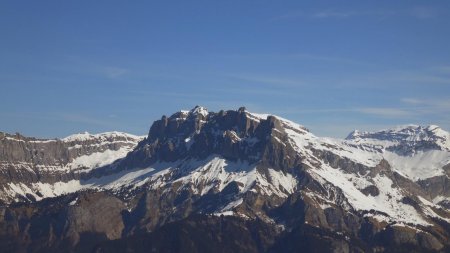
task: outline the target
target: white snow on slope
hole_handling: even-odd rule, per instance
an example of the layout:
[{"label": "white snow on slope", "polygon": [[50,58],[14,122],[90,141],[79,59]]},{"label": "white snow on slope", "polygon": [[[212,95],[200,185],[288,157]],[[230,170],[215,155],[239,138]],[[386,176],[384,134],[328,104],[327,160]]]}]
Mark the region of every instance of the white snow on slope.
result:
[{"label": "white snow on slope", "polygon": [[206,117],[208,115],[208,111],[205,107],[197,106],[196,107],[192,109],[189,113],[194,114],[192,115],[197,115],[199,114],[203,116],[204,117]]},{"label": "white snow on slope", "polygon": [[354,147],[346,144],[346,142],[341,140],[329,138],[325,138],[317,137],[310,133],[299,133],[298,131],[291,129],[285,129],[285,131],[288,135],[294,147],[296,147],[298,152],[306,156],[314,157],[310,148],[318,150],[322,150],[331,152],[339,156],[347,158],[355,162],[365,165],[369,167],[374,167],[380,163],[382,157],[378,154],[360,149]]},{"label": "white snow on slope", "polygon": [[383,153],[383,158],[387,160],[394,170],[398,171],[402,174],[415,181],[422,179],[431,178],[431,177],[445,175],[445,173],[442,167],[450,163],[450,153],[446,151],[436,150],[428,150],[430,151],[421,152],[417,153],[412,156],[403,156],[387,151]]},{"label": "white snow on slope", "polygon": [[18,201],[17,195],[25,196],[27,194],[31,194],[38,200],[51,197],[54,197],[74,192],[85,189],[107,189],[116,190],[124,186],[131,186],[135,188],[141,186],[155,170],[155,168],[149,167],[149,168],[126,171],[98,178],[94,178],[87,180],[71,180],[67,182],[57,182],[53,184],[45,183],[34,183],[30,186],[20,183],[16,184],[12,183],[8,183],[9,189],[7,188],[5,192],[8,196],[8,197]]},{"label": "white snow on slope", "polygon": [[82,172],[87,172],[93,169],[107,165],[112,163],[117,160],[124,158],[129,152],[133,150],[133,147],[123,146],[117,150],[113,150],[107,149],[101,152],[95,152],[88,155],[83,155],[75,158],[72,162],[65,164],[60,164],[59,162],[55,162],[55,165],[35,165],[34,163],[24,162],[17,162],[13,163],[7,162],[0,162],[0,168],[6,168],[9,166],[14,167],[17,171],[23,170],[27,170],[35,174],[35,171],[31,168],[35,168],[40,171],[76,171],[77,173]]},{"label": "white snow on slope", "polygon": [[110,132],[106,132],[97,134],[91,134],[87,132],[76,134],[71,135],[61,139],[62,141],[67,142],[80,141],[84,141],[96,139],[103,140],[107,141],[108,139],[121,137],[122,138],[129,139],[130,141],[133,140],[133,141],[140,140],[146,137],[147,136],[138,136],[126,133],[114,131]]},{"label": "white snow on slope", "polygon": [[288,128],[295,129],[298,131],[305,132],[309,132],[305,127],[299,124],[289,120],[276,115],[270,114],[263,114],[246,111],[247,115],[247,116],[258,121],[262,120],[266,120],[268,116],[272,116],[278,119]]},{"label": "white snow on slope", "polygon": [[[385,138],[366,140],[362,139],[352,140],[342,140],[317,137],[309,133],[303,133],[293,128],[285,127],[285,131],[288,135],[291,142],[298,152],[306,159],[305,163],[309,164],[312,169],[310,171],[312,175],[316,175],[316,179],[320,182],[325,180],[341,189],[354,209],[359,210],[374,210],[386,213],[388,217],[377,214],[375,218],[383,220],[424,225],[430,225],[423,216],[415,210],[413,206],[402,203],[404,194],[400,188],[396,187],[388,177],[379,175],[371,179],[355,174],[348,174],[339,169],[334,169],[316,157],[310,149],[311,147],[318,150],[328,151],[369,167],[374,167],[383,159],[387,160],[394,171],[397,171],[414,181],[444,174],[443,166],[450,164],[450,153],[448,147],[449,134],[436,126],[429,126],[423,131],[415,126],[409,126],[413,129],[405,131],[412,136],[403,136],[393,140]],[[443,150],[434,149],[416,152],[409,156],[403,156],[386,150],[386,148],[403,142],[403,138],[412,145],[420,141],[435,141]],[[370,185],[375,185],[381,193],[377,196],[365,195],[360,191]],[[427,216],[442,218],[426,205],[423,199],[421,206]],[[390,132],[403,131],[401,127]],[[437,202],[443,198],[436,198]],[[366,146],[360,145],[362,141]]]},{"label": "white snow on slope", "polygon": [[[442,167],[450,163],[450,134],[439,127],[434,125],[423,127],[415,125],[407,125],[379,131],[375,132],[363,132],[355,131],[348,136],[348,142],[364,147],[373,147],[373,153],[388,161],[392,168],[394,170],[414,181],[445,175],[445,173]],[[427,149],[423,150],[414,151],[409,154],[402,154],[397,152],[393,152],[387,149],[395,147],[401,151],[403,147],[413,147],[420,144],[423,141],[434,143],[440,148],[431,147]],[[378,153],[375,149],[379,149]]]},{"label": "white snow on slope", "polygon": [[441,149],[450,151],[450,133],[435,125],[424,127],[416,125],[407,125],[403,126],[398,126],[390,129],[386,129],[374,132],[359,131],[357,130],[353,131],[346,139],[361,144],[376,145],[380,145],[386,148],[398,145],[409,145],[413,146],[423,141],[436,143]]},{"label": "white snow on slope", "polygon": [[[347,158],[355,162],[371,167],[376,167],[384,158],[391,165],[392,169],[409,178],[415,181],[445,174],[442,167],[450,163],[450,134],[437,126],[431,125],[427,127],[422,127],[415,125],[400,126],[392,129],[387,129],[374,133],[355,131],[349,140],[343,140],[330,138],[318,137],[309,132],[301,125],[278,116],[272,115],[281,121],[287,133],[299,153],[310,157],[312,153],[309,148],[331,152],[339,156]],[[431,140],[435,141],[442,147],[448,147],[448,150],[432,150],[424,152],[418,152],[411,156],[402,156],[385,150],[386,148],[397,145],[402,141],[407,141],[413,143],[425,140]],[[271,114],[264,114],[252,113],[247,111],[247,115],[258,121],[267,118]],[[366,136],[376,136],[380,134],[379,139],[363,137]]]},{"label": "white snow on slope", "polygon": [[[284,198],[295,191],[298,182],[292,175],[271,169],[268,169],[267,174],[262,174],[252,165],[241,162],[231,162],[219,157],[211,157],[204,160],[188,160],[181,164],[173,163],[157,163],[147,168],[123,171],[118,173],[98,178],[94,178],[80,181],[76,180],[72,180],[68,182],[58,182],[54,184],[42,183],[34,183],[30,188],[24,184],[9,184],[8,195],[14,199],[17,194],[24,196],[28,193],[32,195],[38,200],[49,197],[54,197],[60,195],[75,192],[84,189],[103,189],[118,190],[125,186],[133,188],[139,187],[146,183],[150,183],[152,188],[158,188],[168,184],[179,182],[184,186],[189,186],[197,193],[201,195],[207,194],[210,190],[221,191],[232,181],[239,183],[240,194],[250,191],[256,191],[256,187],[260,190],[262,194],[269,196],[275,195]],[[170,173],[175,170],[185,171],[187,174],[175,180]],[[37,191],[42,195],[42,197],[38,196]]]},{"label": "white snow on slope", "polygon": [[219,157],[212,157],[202,161],[191,161],[181,166],[182,171],[191,171],[190,173],[176,180],[175,182],[181,182],[185,185],[194,185],[193,191],[201,195],[207,194],[211,190],[221,191],[230,183],[234,181],[240,183],[240,192],[244,193],[252,189],[255,185],[260,186],[263,193],[269,196],[274,195],[284,197],[293,192],[297,184],[297,180],[290,175],[273,169],[268,169],[269,178],[259,172],[254,166],[247,163],[237,162],[231,162]]},{"label": "white snow on slope", "polygon": [[231,163],[218,157],[215,157],[211,159],[207,159],[207,162],[201,161],[191,161],[184,164],[181,166],[182,171],[191,171],[189,174],[178,179],[174,182],[182,182],[185,186],[192,183],[194,187],[193,191],[203,195],[207,193],[212,189],[215,188],[219,191],[223,190],[226,186],[236,178],[240,178],[244,179],[248,175],[248,171],[252,168],[246,163]]},{"label": "white snow on slope", "polygon": [[376,166],[380,162],[382,158],[380,155],[357,148],[353,145],[349,145],[349,141],[324,137],[318,137],[311,133],[303,126],[287,119],[274,115],[253,113],[247,111],[247,115],[258,120],[266,119],[268,116],[272,116],[281,121],[285,132],[290,138],[293,145],[297,147],[297,151],[301,154],[306,155],[312,154],[310,148],[329,151],[339,156],[348,158],[353,161],[372,167]]},{"label": "white snow on slope", "polygon": [[70,163],[64,167],[73,170],[71,169],[85,168],[83,171],[85,172],[90,170],[110,164],[117,160],[125,157],[133,148],[124,146],[117,150],[106,150],[102,152],[98,152],[87,155],[81,156],[76,158]]},{"label": "white snow on slope", "polygon": [[[309,149],[311,147],[315,149],[328,151],[340,156],[348,158],[353,161],[370,167],[374,167],[379,164],[383,158],[391,165],[392,169],[409,178],[414,181],[430,178],[430,177],[446,175],[442,167],[450,163],[450,151],[446,150],[429,150],[416,152],[410,156],[400,155],[386,150],[386,148],[396,145],[400,143],[397,139],[386,139],[361,138],[361,134],[354,132],[354,139],[346,140],[342,140],[330,138],[317,137],[310,133],[302,133],[292,128],[286,128],[285,131],[293,142],[299,152],[307,156],[313,156]],[[406,131],[403,127],[399,127],[392,130],[383,130],[394,136],[397,132],[408,133],[410,137],[406,137],[407,140],[412,142],[424,140],[429,140],[431,137],[421,132],[417,134],[418,129],[423,129],[416,126],[408,126]],[[430,126],[424,129],[436,132],[443,138],[449,134],[436,126]],[[436,139],[442,143],[447,143],[448,138],[444,139],[438,138]],[[366,136],[371,134],[365,132]]]},{"label": "white snow on slope", "polygon": [[[338,169],[334,169],[324,163],[320,169],[311,170],[311,174],[319,176],[342,190],[351,205],[357,210],[374,210],[386,213],[389,215],[392,221],[396,221],[424,225],[429,225],[413,207],[401,202],[403,195],[400,189],[396,187],[388,177],[379,175],[378,175],[372,179],[381,193],[377,196],[365,195],[355,186],[354,181],[358,180],[367,181],[363,178],[356,179],[356,175],[352,174],[346,174]],[[373,183],[366,182],[367,186]]]},{"label": "white snow on slope", "polygon": [[[285,127],[284,131],[288,134],[289,140],[299,153],[305,158],[304,163],[308,164],[311,168],[310,173],[320,182],[327,181],[341,189],[352,207],[357,210],[374,210],[386,213],[388,217],[382,219],[394,220],[406,223],[425,225],[430,224],[411,206],[400,202],[404,196],[401,190],[395,186],[391,180],[385,176],[378,175],[370,181],[365,177],[354,174],[348,174],[339,169],[334,169],[313,155],[311,148],[321,150],[328,151],[340,156],[348,158],[353,161],[371,167],[376,166],[384,158],[381,152],[366,151],[347,141],[317,137],[307,132],[298,131],[298,129]],[[375,185],[381,193],[377,196],[365,195],[360,191],[370,185]],[[430,156],[428,160],[436,158],[436,154],[424,154]],[[411,165],[418,161],[407,158]],[[398,161],[395,165],[399,164],[403,161]]]},{"label": "white snow on slope", "polygon": [[45,198],[54,197],[78,191],[85,188],[78,180],[73,180],[66,182],[57,182],[53,184],[43,183],[33,183],[30,187],[22,183],[8,183],[3,193],[7,196],[2,196],[2,199],[10,199],[15,201],[19,201],[18,195],[25,196],[29,194],[33,196],[38,200],[44,199]]}]

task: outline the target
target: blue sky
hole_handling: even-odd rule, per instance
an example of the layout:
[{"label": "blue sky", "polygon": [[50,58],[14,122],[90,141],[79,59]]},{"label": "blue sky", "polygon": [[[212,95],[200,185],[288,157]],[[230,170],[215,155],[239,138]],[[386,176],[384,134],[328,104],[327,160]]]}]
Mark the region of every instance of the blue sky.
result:
[{"label": "blue sky", "polygon": [[0,131],[40,137],[60,137],[81,131],[98,132],[116,130],[145,135],[151,123],[165,114],[202,105],[213,111],[237,108],[244,105],[251,111],[276,114],[303,124],[316,134],[323,136],[345,137],[352,129],[374,130],[402,124],[436,124],[450,131],[450,1],[205,1],[0,1]]}]

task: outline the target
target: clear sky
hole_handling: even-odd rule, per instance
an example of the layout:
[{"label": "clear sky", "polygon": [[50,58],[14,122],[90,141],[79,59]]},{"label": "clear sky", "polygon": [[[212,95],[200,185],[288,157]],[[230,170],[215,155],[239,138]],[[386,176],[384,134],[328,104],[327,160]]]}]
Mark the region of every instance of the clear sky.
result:
[{"label": "clear sky", "polygon": [[0,131],[40,137],[59,137],[83,131],[96,132],[116,130],[145,135],[151,123],[163,115],[201,105],[213,111],[246,106],[249,111],[278,114],[304,125],[317,135],[344,137],[353,129],[372,130],[403,124],[436,124],[450,131],[450,0],[425,1],[401,0],[391,1],[244,1],[112,1],[4,1],[0,3]]}]

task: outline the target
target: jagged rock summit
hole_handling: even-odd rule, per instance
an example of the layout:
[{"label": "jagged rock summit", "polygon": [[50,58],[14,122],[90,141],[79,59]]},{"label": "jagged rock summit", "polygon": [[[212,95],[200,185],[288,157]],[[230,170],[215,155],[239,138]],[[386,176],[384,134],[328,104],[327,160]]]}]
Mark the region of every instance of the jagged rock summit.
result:
[{"label": "jagged rock summit", "polygon": [[[304,249],[309,251],[364,252],[380,251],[397,252],[429,251],[444,252],[449,250],[450,217],[449,206],[449,170],[450,164],[449,133],[436,126],[407,126],[370,133],[355,131],[344,140],[318,137],[302,126],[278,116],[252,113],[242,107],[237,110],[210,112],[205,107],[197,106],[191,110],[178,112],[154,122],[145,139],[117,133],[100,135],[82,134],[58,140],[39,140],[9,135],[0,135],[1,166],[0,197],[4,203],[0,213],[0,226],[15,228],[1,233],[0,238],[15,238],[12,242],[2,242],[12,249],[36,247],[45,251],[65,250],[83,252],[94,249],[98,252],[144,252],[147,247],[170,252],[189,251],[212,251],[229,247],[234,252],[289,252]],[[179,242],[188,242],[184,248],[172,248],[166,234],[190,231],[178,235]],[[209,234],[213,243],[205,245],[199,236],[214,225],[222,228]],[[242,235],[229,241],[225,232]],[[146,240],[146,245],[132,242]],[[120,155],[107,155],[120,151]],[[39,227],[44,222],[47,226]]]}]

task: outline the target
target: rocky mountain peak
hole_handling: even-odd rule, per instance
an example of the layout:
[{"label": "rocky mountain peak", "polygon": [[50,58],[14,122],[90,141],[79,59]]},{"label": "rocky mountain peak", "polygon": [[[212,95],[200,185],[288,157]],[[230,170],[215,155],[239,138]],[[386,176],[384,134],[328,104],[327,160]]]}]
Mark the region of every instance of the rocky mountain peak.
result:
[{"label": "rocky mountain peak", "polygon": [[381,144],[391,150],[394,150],[401,147],[401,152],[406,154],[417,151],[438,150],[446,150],[450,151],[450,134],[438,126],[434,125],[427,126],[411,125],[406,125],[404,126],[400,126],[393,128],[372,132],[360,131],[356,130],[352,132],[347,136],[346,140],[350,140],[358,143],[375,144]]},{"label": "rocky mountain peak", "polygon": [[[136,155],[145,159],[129,158],[130,164],[137,160],[145,162],[139,166],[151,164],[157,161],[174,161],[191,157],[204,158],[211,155],[219,155],[232,160],[244,160],[253,162],[282,148],[274,146],[287,145],[279,141],[286,138],[283,124],[281,119],[275,116],[254,114],[241,107],[237,110],[231,110],[215,112],[210,112],[204,107],[197,106],[191,110],[178,112],[168,117],[164,116],[159,120],[155,121],[150,128],[148,138],[139,145],[138,149],[132,152]],[[299,126],[286,124],[292,128],[299,128],[295,131],[307,131]],[[281,156],[277,159],[281,161]]]},{"label": "rocky mountain peak", "polygon": [[204,117],[208,116],[209,112],[208,112],[207,108],[197,105],[198,106],[196,106],[188,112],[192,115],[196,116],[200,115]]},{"label": "rocky mountain peak", "polygon": [[236,132],[241,137],[246,135],[253,131],[259,124],[261,119],[252,116],[242,107],[235,111],[231,110],[217,112],[219,113],[210,112],[204,107],[197,106],[189,111],[182,111],[175,113],[169,117],[164,116],[159,120],[155,121],[150,128],[148,139],[151,141],[157,139],[175,138],[179,137],[184,138],[191,137],[199,134],[205,125],[207,129],[204,131],[211,131],[216,128],[219,131],[224,131],[228,130]]}]

